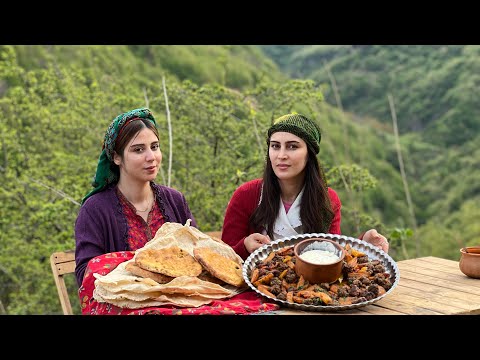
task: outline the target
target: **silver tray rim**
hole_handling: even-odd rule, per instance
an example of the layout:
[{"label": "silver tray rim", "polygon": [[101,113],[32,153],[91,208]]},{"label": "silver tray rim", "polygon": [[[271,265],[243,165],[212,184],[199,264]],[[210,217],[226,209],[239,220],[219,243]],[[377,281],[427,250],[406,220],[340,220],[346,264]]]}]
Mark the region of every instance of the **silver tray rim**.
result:
[{"label": "silver tray rim", "polygon": [[[342,235],[325,233],[308,233],[306,234],[297,235],[281,238],[263,246],[251,253],[244,263],[242,270],[243,278],[250,288],[263,297],[273,301],[284,307],[307,311],[323,311],[328,312],[350,310],[370,305],[380,300],[392,292],[399,282],[400,276],[399,268],[393,258],[379,248],[357,238]],[[271,297],[260,292],[250,281],[249,276],[256,262],[265,259],[271,251],[275,251],[287,246],[294,245],[302,240],[316,237],[333,240],[338,242],[343,246],[349,244],[359,250],[367,250],[367,254],[371,260],[380,260],[386,267],[386,272],[390,273],[390,279],[393,279],[392,286],[382,295],[373,299],[358,303],[349,305],[309,305],[292,303]]]}]

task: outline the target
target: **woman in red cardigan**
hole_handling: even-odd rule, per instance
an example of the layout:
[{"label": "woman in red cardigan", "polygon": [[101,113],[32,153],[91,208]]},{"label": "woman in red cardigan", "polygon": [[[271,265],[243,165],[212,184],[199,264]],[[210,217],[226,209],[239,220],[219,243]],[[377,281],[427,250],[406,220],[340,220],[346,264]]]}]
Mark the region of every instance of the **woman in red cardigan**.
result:
[{"label": "woman in red cardigan", "polygon": [[[262,179],[256,179],[243,184],[236,189],[227,207],[222,230],[222,240],[231,246],[245,260],[253,251],[272,240],[305,233],[324,233],[341,234],[340,226],[341,218],[341,202],[336,192],[327,186],[324,174],[317,157],[321,138],[321,131],[314,121],[300,114],[287,114],[277,119],[267,132],[268,155]],[[373,228],[363,234],[363,240],[373,244],[387,252],[389,247],[387,239]]]}]

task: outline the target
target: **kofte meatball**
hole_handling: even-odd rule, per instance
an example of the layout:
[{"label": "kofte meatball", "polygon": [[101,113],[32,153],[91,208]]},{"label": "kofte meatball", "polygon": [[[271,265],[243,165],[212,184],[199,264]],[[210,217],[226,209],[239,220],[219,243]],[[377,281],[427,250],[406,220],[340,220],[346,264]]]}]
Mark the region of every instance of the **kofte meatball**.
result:
[{"label": "kofte meatball", "polygon": [[383,264],[377,264],[379,265],[375,265],[373,271],[375,273],[383,273],[385,272],[385,268]]},{"label": "kofte meatball", "polygon": [[282,281],[277,277],[275,277],[270,281],[270,285],[273,286],[277,285],[280,286],[282,285]]},{"label": "kofte meatball", "polygon": [[349,296],[356,297],[357,297],[359,293],[359,289],[358,286],[354,285],[353,284],[350,288],[349,292]]},{"label": "kofte meatball", "polygon": [[369,262],[368,261],[368,256],[366,255],[362,256],[361,256],[357,258],[357,263],[361,264]]},{"label": "kofte meatball", "polygon": [[277,296],[277,295],[281,293],[282,289],[281,285],[274,285],[270,287],[270,292],[275,295]]},{"label": "kofte meatball", "polygon": [[346,286],[342,286],[341,288],[340,286],[337,292],[337,296],[340,297],[345,297],[349,296],[349,290]]},{"label": "kofte meatball", "polygon": [[296,282],[298,277],[296,273],[291,269],[290,269],[285,276],[285,281],[286,279],[287,283],[291,283]]}]

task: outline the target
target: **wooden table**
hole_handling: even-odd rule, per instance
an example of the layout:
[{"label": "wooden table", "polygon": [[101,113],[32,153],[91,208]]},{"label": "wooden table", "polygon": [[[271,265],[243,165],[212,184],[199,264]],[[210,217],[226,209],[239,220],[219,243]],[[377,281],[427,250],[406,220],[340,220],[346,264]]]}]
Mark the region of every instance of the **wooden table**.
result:
[{"label": "wooden table", "polygon": [[365,315],[372,314],[379,315],[441,315],[464,314],[480,314],[480,279],[469,278],[460,271],[458,262],[430,256],[400,261],[396,262],[400,271],[400,279],[396,287],[387,296],[371,305],[352,310],[331,312],[312,312],[302,311],[286,307],[265,314],[282,315],[327,315],[358,314]]}]

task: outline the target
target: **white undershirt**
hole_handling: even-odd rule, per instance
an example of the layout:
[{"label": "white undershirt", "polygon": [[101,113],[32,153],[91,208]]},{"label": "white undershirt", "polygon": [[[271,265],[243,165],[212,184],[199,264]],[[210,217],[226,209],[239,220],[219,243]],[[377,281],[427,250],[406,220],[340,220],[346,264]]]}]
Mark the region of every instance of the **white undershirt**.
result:
[{"label": "white undershirt", "polygon": [[[279,199],[280,203],[279,213],[275,222],[273,232],[274,240],[279,239],[285,237],[303,234],[302,228],[302,224],[300,216],[300,206],[302,197],[303,195],[304,189],[303,187],[301,191],[297,196],[295,200],[287,213],[285,207],[281,198]],[[266,234],[265,229],[262,233]],[[263,196],[263,190],[262,193]]]}]

